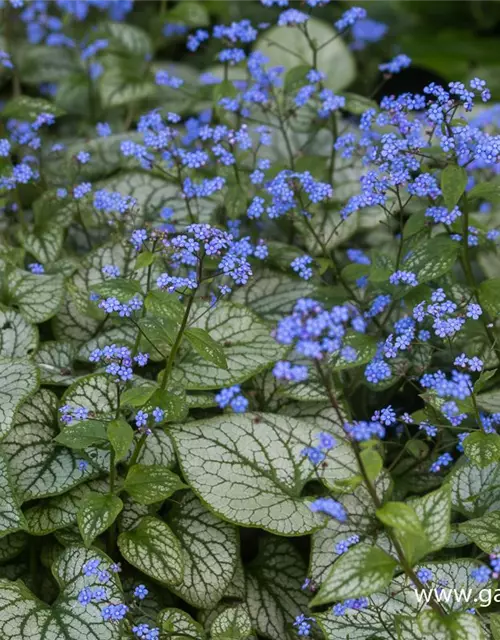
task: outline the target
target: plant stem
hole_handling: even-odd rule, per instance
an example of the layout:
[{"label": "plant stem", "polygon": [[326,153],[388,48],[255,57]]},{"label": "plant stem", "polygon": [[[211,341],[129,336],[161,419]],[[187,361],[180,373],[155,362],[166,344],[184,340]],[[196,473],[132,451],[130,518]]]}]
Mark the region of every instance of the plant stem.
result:
[{"label": "plant stem", "polygon": [[147,438],[147,434],[143,433],[139,439],[128,464],[128,467],[131,467],[136,463],[140,453],[145,443]]},{"label": "plant stem", "polygon": [[[189,316],[195,296],[196,290],[195,291],[188,301],[180,327],[168,358],[162,379],[160,389],[165,390],[167,384],[172,370],[176,354],[181,343],[184,332],[188,322]],[[128,464],[129,467],[133,466],[136,462],[143,447],[146,441],[147,434],[143,433],[138,441]]]},{"label": "plant stem", "polygon": [[[158,352],[162,357],[163,355],[151,341],[147,337],[137,323],[134,323],[138,329],[138,333],[136,338],[132,352],[132,357],[136,356],[138,352],[140,341],[141,332],[144,336],[152,345]],[[151,286],[152,268],[154,263],[152,263],[148,265],[147,276],[146,291],[145,293],[146,297],[149,292]],[[142,310],[141,317],[142,319],[146,314],[146,307],[144,303]],[[155,240],[152,246],[152,252],[154,255],[156,244]]]},{"label": "plant stem", "polygon": [[192,305],[194,301],[196,290],[188,301],[181,324],[167,361],[160,388],[161,390],[165,390],[170,377],[176,355],[181,343],[188,320]]},{"label": "plant stem", "polygon": [[[10,7],[9,3],[5,3],[3,11],[3,16],[5,44],[6,51],[13,61],[12,53],[14,49],[12,35],[12,26],[14,25],[15,15],[14,11]],[[12,97],[17,97],[21,95],[21,84],[17,66],[14,62],[12,70]]]},{"label": "plant stem", "polygon": [[[115,487],[116,481],[116,455],[115,451],[113,447],[111,447],[110,457],[109,490],[109,494],[113,495]],[[119,384],[117,384],[117,404],[115,414],[115,420],[119,419],[120,413],[120,398],[121,392]]]}]

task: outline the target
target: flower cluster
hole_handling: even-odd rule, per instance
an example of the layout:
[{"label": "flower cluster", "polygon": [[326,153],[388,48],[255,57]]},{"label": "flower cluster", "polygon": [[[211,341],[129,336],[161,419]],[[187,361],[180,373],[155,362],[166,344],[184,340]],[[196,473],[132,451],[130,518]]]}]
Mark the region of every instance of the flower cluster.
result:
[{"label": "flower cluster", "polygon": [[132,356],[130,349],[126,347],[121,347],[113,344],[102,349],[97,348],[89,355],[89,361],[93,363],[97,363],[105,365],[105,372],[113,377],[116,382],[126,382],[132,379],[133,375],[133,367],[134,363],[141,367],[146,365],[149,358],[148,354],[144,354],[140,353],[135,356]]},{"label": "flower cluster", "polygon": [[142,409],[136,412],[135,421],[138,430],[147,435],[150,435],[152,431],[148,424],[159,424],[163,422],[165,417],[165,411],[159,407],[154,407],[150,414]]},{"label": "flower cluster", "polygon": [[[130,317],[134,312],[142,309],[143,305],[143,301],[141,297],[136,294],[128,302],[121,302],[115,297],[110,297],[99,300],[98,305],[99,308],[104,310],[107,314],[116,313],[121,317]],[[91,294],[91,301],[95,297]]]},{"label": "flower cluster", "polygon": [[[365,329],[365,322],[360,313],[352,305],[335,306],[328,311],[321,303],[309,298],[302,298],[297,301],[291,314],[279,322],[274,334],[277,341],[282,344],[293,345],[296,355],[303,358],[309,358],[320,361],[335,354],[352,362],[356,361],[357,355],[354,349],[349,346],[343,346],[343,339],[349,327],[356,331],[363,333]],[[284,361],[278,363],[274,369],[274,375],[278,378],[286,380],[299,381],[305,380],[305,372],[303,365],[293,365]]]},{"label": "flower cluster", "polygon": [[497,547],[488,557],[490,566],[482,565],[480,567],[476,568],[471,571],[471,576],[477,583],[485,583],[492,579],[498,580],[500,576],[500,554]]},{"label": "flower cluster", "polygon": [[343,506],[341,503],[329,497],[316,498],[310,505],[309,504],[311,511],[323,513],[341,522],[345,522],[347,519],[347,515]]},{"label": "flower cluster", "polygon": [[315,465],[316,465],[324,461],[327,452],[336,446],[336,440],[332,435],[326,432],[322,432],[316,435],[318,442],[317,446],[304,448],[301,453],[305,456]]},{"label": "flower cluster", "polygon": [[[200,268],[205,258],[216,262],[216,274],[229,278],[237,285],[245,285],[252,274],[252,269],[249,259],[252,255],[260,260],[267,256],[267,250],[264,244],[253,245],[248,237],[235,240],[231,234],[207,224],[191,224],[186,229],[186,233],[164,238],[163,243],[164,248],[168,253],[174,267]],[[157,286],[170,292],[197,289],[200,284],[199,276],[196,271],[191,271],[186,277],[162,273],[157,280]],[[226,285],[222,285],[220,289],[221,293],[228,293],[232,290]],[[142,236],[141,243],[146,239]]]},{"label": "flower cluster", "polygon": [[[105,585],[110,582],[112,573],[116,573],[121,570],[119,565],[113,564],[106,568],[102,568],[102,561],[98,559],[94,559],[87,562],[82,568],[83,575],[87,577],[91,577],[103,586],[85,587],[78,593],[77,601],[81,606],[85,607],[92,603],[98,604],[105,603],[100,611],[103,621],[109,621],[118,622],[129,616],[132,607],[122,602],[114,603],[109,602],[109,592]],[[137,639],[144,640],[159,640],[160,628],[152,627],[145,623],[132,626],[132,632]],[[134,599],[139,603],[145,599],[149,592],[145,585],[140,584],[135,587],[133,593]],[[132,609],[137,603],[133,602]]]},{"label": "flower cluster", "polygon": [[241,413],[246,411],[248,407],[248,401],[241,393],[241,389],[239,385],[235,385],[233,386],[222,390],[215,396],[215,400],[220,408],[223,409],[229,407],[236,413]]},{"label": "flower cluster", "polygon": [[89,419],[90,410],[85,407],[75,407],[69,404],[65,404],[59,408],[61,422],[65,424],[69,424],[75,421],[81,421]]}]

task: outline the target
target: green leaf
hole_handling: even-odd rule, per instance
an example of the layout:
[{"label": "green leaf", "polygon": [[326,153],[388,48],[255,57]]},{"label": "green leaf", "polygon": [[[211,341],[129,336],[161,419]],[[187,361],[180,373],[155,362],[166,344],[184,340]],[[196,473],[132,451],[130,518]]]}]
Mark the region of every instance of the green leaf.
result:
[{"label": "green leaf", "polygon": [[[191,618],[189,614],[182,609],[169,608],[163,610],[160,614],[158,620],[158,624],[163,632],[168,633],[169,640],[185,640],[187,638],[191,640],[205,640],[205,634],[201,625]],[[179,633],[177,636],[175,632]]]},{"label": "green leaf", "polygon": [[141,346],[144,345],[144,350],[150,351],[153,358],[159,361],[165,360],[168,352],[175,341],[179,327],[166,318],[160,317],[151,317],[147,316],[139,319],[139,326],[146,339],[141,338]]},{"label": "green leaf", "polygon": [[442,487],[421,497],[411,499],[409,505],[415,510],[426,537],[428,552],[434,552],[446,546],[450,536],[451,500],[451,489],[449,485],[443,485]]},{"label": "green leaf", "polygon": [[473,388],[475,394],[477,394],[485,387],[487,382],[497,373],[497,369],[491,369],[493,370],[485,371],[481,372],[478,378],[475,382]]},{"label": "green leaf", "polygon": [[0,358],[6,358],[19,359],[28,356],[32,356],[36,350],[38,345],[38,330],[32,325],[20,314],[12,310],[8,309],[6,310],[0,310]]},{"label": "green leaf", "polygon": [[175,367],[173,377],[176,382],[187,389],[194,390],[216,389],[241,383],[267,367],[281,357],[286,350],[270,336],[269,327],[264,324],[249,310],[232,304],[219,302],[214,309],[204,304],[193,305],[192,317],[196,319],[192,327],[203,329],[209,333],[213,339],[222,345],[227,363],[227,369],[222,369],[210,363],[196,353],[187,354]]},{"label": "green leaf", "polygon": [[184,575],[181,583],[171,588],[184,600],[197,608],[208,608],[214,606],[226,592],[237,566],[239,555],[238,533],[234,526],[221,520],[208,511],[190,491],[184,494],[169,514],[168,521],[174,533],[180,541],[183,552]]},{"label": "green leaf", "polygon": [[133,387],[124,391],[120,397],[120,406],[129,405],[133,407],[141,407],[149,400],[157,388],[155,385],[142,385]]},{"label": "green leaf", "polygon": [[299,65],[288,70],[285,76],[284,81],[284,87],[285,93],[295,93],[302,87],[310,83],[306,77],[311,68],[307,65]]},{"label": "green leaf", "polygon": [[12,532],[25,528],[26,523],[18,501],[14,486],[11,480],[7,464],[3,454],[0,453],[0,537]]},{"label": "green leaf", "polygon": [[157,92],[157,89],[152,77],[148,77],[148,73],[141,77],[138,69],[130,69],[116,65],[102,74],[99,79],[99,95],[104,108],[110,109],[126,105],[131,103],[154,98]]},{"label": "green leaf", "polygon": [[248,307],[265,320],[276,322],[292,311],[298,297],[310,297],[314,290],[314,285],[305,281],[292,278],[284,274],[276,273],[267,270],[263,270],[253,278],[243,287],[237,288],[231,296],[231,301]]},{"label": "green leaf", "polygon": [[46,321],[55,315],[62,304],[64,293],[64,278],[60,275],[37,275],[15,268],[8,276],[7,280],[10,302],[16,304],[20,311],[29,322],[38,323]]},{"label": "green leaf", "polygon": [[160,465],[148,465],[134,464],[129,470],[123,486],[129,495],[138,503],[148,505],[163,501],[177,491],[186,487],[177,474],[174,473],[167,468]]},{"label": "green leaf", "polygon": [[207,9],[201,3],[188,0],[184,0],[178,3],[172,10],[168,12],[167,17],[169,22],[180,22],[193,27],[200,27],[207,26],[211,23]]},{"label": "green leaf", "polygon": [[477,431],[470,434],[464,439],[463,444],[465,455],[471,459],[476,464],[480,467],[486,467],[492,463],[500,460],[500,435],[493,433],[485,433],[481,431]]},{"label": "green leaf", "polygon": [[369,595],[387,586],[391,580],[397,562],[383,550],[378,547],[363,543],[361,543],[350,549],[337,560],[323,582],[317,595],[313,598],[311,605],[316,606],[350,598],[355,598]]},{"label": "green leaf", "polygon": [[490,622],[490,628],[493,638],[493,640],[500,640],[500,614],[491,614],[489,618]]},{"label": "green leaf", "polygon": [[95,444],[102,445],[108,441],[105,422],[93,419],[75,422],[68,425],[55,437],[55,441],[67,447],[74,449],[84,449]]},{"label": "green leaf", "polygon": [[92,543],[96,537],[108,529],[116,519],[123,508],[123,504],[119,497],[112,495],[104,495],[96,493],[89,493],[82,501],[77,516],[78,526],[84,542],[88,548]]},{"label": "green leaf", "polygon": [[96,286],[94,286],[93,291],[104,298],[115,297],[121,302],[127,302],[137,294],[141,294],[141,284],[136,280],[132,280],[121,278],[114,278]]},{"label": "green leaf", "polygon": [[419,284],[436,279],[450,270],[456,260],[460,245],[446,236],[442,235],[430,239],[418,244],[412,251],[409,257],[404,263],[404,269],[415,273]]},{"label": "green leaf", "polygon": [[56,83],[78,69],[77,58],[74,50],[68,49],[56,48],[52,46],[38,45],[33,46],[24,46],[17,52],[16,61],[20,75],[23,84],[29,84],[38,86],[42,83]]},{"label": "green leaf", "polygon": [[138,256],[135,265],[135,269],[140,269],[145,268],[153,264],[155,260],[155,254],[149,251],[142,251]]},{"label": "green leaf", "polygon": [[343,370],[359,366],[371,361],[377,350],[377,342],[374,337],[354,332],[347,332],[342,343],[343,347],[349,346],[355,349],[357,356],[354,361],[345,359],[341,354],[335,356],[332,360],[334,370]]},{"label": "green leaf", "polygon": [[377,510],[376,515],[385,525],[391,527],[410,562],[415,562],[429,551],[429,543],[423,527],[413,507],[402,502],[387,502],[384,506]]},{"label": "green leaf", "polygon": [[33,122],[41,113],[47,113],[56,116],[63,115],[64,111],[56,106],[51,102],[42,98],[37,98],[26,96],[18,96],[9,100],[2,110],[2,118],[13,118],[24,121]]},{"label": "green leaf", "polygon": [[451,486],[452,508],[470,517],[482,515],[488,507],[500,499],[500,467],[496,464],[492,464],[487,467],[482,468],[471,462],[456,466],[446,479]]},{"label": "green leaf", "polygon": [[126,561],[147,575],[162,583],[173,586],[181,583],[184,572],[182,549],[179,541],[168,526],[162,520],[152,517],[145,517],[134,530],[120,534],[118,538],[118,547]]},{"label": "green leaf", "polygon": [[168,319],[180,324],[182,321],[184,314],[184,306],[180,303],[177,295],[162,291],[149,291],[146,297],[145,302],[146,309],[154,315]]},{"label": "green leaf", "polygon": [[112,381],[111,377],[105,374],[94,374],[80,378],[68,388],[63,397],[62,404],[69,404],[73,406],[87,408],[92,418],[98,419],[114,419],[118,403],[117,388],[116,384]]},{"label": "green leaf", "polygon": [[407,240],[417,234],[424,229],[429,220],[425,215],[425,212],[416,212],[411,214],[404,226],[403,235],[404,239]]},{"label": "green leaf", "polygon": [[500,545],[500,511],[492,511],[480,517],[458,524],[458,529],[483,551],[488,554],[493,553],[496,548]]},{"label": "green leaf", "polygon": [[224,609],[216,618],[213,622],[210,628],[210,632],[212,640],[243,640],[252,634],[252,626],[248,611],[246,607],[240,604],[235,606]]},{"label": "green leaf", "polygon": [[383,467],[383,460],[379,453],[373,448],[369,448],[362,451],[360,455],[362,462],[363,466],[368,477],[372,482],[377,478]]},{"label": "green leaf", "polygon": [[345,97],[346,101],[344,109],[350,113],[355,115],[359,115],[363,114],[366,110],[373,109],[378,110],[378,104],[373,100],[364,96],[348,92],[344,92],[343,95]]},{"label": "green leaf", "polygon": [[[124,133],[114,134],[108,137],[100,137],[89,140],[79,140],[72,144],[69,144],[65,152],[57,155],[51,154],[44,165],[44,169],[51,181],[56,184],[64,183],[65,170],[76,154],[81,150],[90,153],[90,159],[88,163],[79,166],[79,175],[82,180],[95,179],[101,179],[108,175],[115,173],[117,170],[131,165],[131,160],[123,156],[120,149],[121,143],[125,140],[130,140],[134,142],[141,142],[141,134],[130,131]],[[73,210],[70,204],[69,208],[71,215],[70,220],[77,211],[76,206]],[[83,88],[88,92],[88,85],[84,84]],[[115,264],[113,261],[107,264]]]},{"label": "green leaf", "polygon": [[16,557],[26,548],[28,541],[28,535],[21,531],[15,533],[9,534],[0,538],[0,560],[3,564]]},{"label": "green leaf", "polygon": [[[51,607],[36,597],[19,581],[0,580],[0,634],[3,640],[19,640],[25,636],[28,631],[30,640],[47,640],[67,638],[73,640],[118,640],[122,637],[121,624],[112,620],[104,621],[101,614],[102,604],[92,603],[84,607],[77,604],[76,599],[79,592],[85,587],[93,588],[100,585],[97,575],[88,577],[84,576],[82,570],[83,565],[92,560],[100,560],[103,566],[108,566],[112,560],[99,551],[74,546],[66,549],[58,556],[52,568],[52,572],[60,590],[59,595]],[[117,577],[113,574],[106,584],[109,602],[116,603],[123,601],[123,596]]]},{"label": "green leaf", "polygon": [[26,251],[34,256],[36,260],[44,264],[49,264],[56,261],[62,249],[64,238],[64,227],[53,225],[47,228],[36,229],[31,233],[22,234],[21,241]]},{"label": "green leaf", "polygon": [[483,199],[496,204],[500,202],[500,181],[498,178],[494,178],[488,182],[482,182],[474,186],[467,194],[468,199]]},{"label": "green leaf", "polygon": [[42,536],[75,524],[81,500],[92,490],[96,491],[107,492],[108,488],[103,482],[95,481],[88,484],[79,485],[67,492],[61,495],[48,498],[27,509],[25,513],[27,525],[27,530],[33,535]]},{"label": "green leaf", "polygon": [[408,505],[402,502],[388,502],[376,511],[377,518],[386,525],[402,532],[411,532],[416,531],[423,534],[423,530],[417,515],[414,509]]},{"label": "green leaf", "polygon": [[[335,91],[345,88],[355,79],[355,64],[352,56],[342,38],[336,37],[336,32],[329,24],[311,16],[307,23],[309,37],[316,41],[317,58],[313,61],[313,54],[308,40],[301,30],[284,27],[273,27],[262,34],[255,43],[253,50],[261,51],[268,59],[269,66],[283,66],[286,71],[295,68],[299,64],[307,65],[309,69],[313,67],[326,73],[325,86]],[[327,42],[329,46],[322,46]]]},{"label": "green leaf", "polygon": [[129,451],[134,439],[134,431],[127,421],[121,417],[111,421],[107,427],[107,438],[111,444],[116,455],[117,460],[123,459]]},{"label": "green leaf", "polygon": [[483,281],[479,286],[478,291],[479,301],[484,310],[491,316],[495,317],[500,314],[500,278],[491,278]]},{"label": "green leaf", "polygon": [[450,164],[445,167],[441,174],[441,189],[446,207],[447,207],[450,212],[458,203],[466,188],[468,177],[466,170],[464,168],[454,164]]},{"label": "green leaf", "polygon": [[246,591],[246,601],[253,629],[261,636],[273,640],[289,640],[296,639],[296,635],[292,628],[293,622],[297,615],[308,610],[308,597],[301,588],[307,569],[301,556],[289,541],[277,538],[264,538],[259,541],[259,553],[257,557],[247,568]]},{"label": "green leaf", "polygon": [[21,404],[34,394],[38,387],[38,372],[36,367],[32,363],[19,361],[14,362],[0,358],[0,440],[8,434],[13,423],[15,412]]},{"label": "green leaf", "polygon": [[149,35],[142,29],[136,26],[121,22],[105,22],[100,25],[103,36],[109,40],[108,48],[106,52],[110,51],[114,53],[130,54],[142,59],[152,54],[152,44]]},{"label": "green leaf", "polygon": [[89,478],[93,473],[92,466],[81,470],[78,463],[82,460],[72,450],[56,445],[54,438],[57,433],[58,399],[52,392],[42,389],[20,407],[11,430],[2,443],[2,449],[8,459],[11,476],[19,497],[25,501],[60,494]]},{"label": "green leaf", "polygon": [[[155,464],[173,468],[176,463],[176,460],[171,440],[168,434],[161,428],[152,428],[151,434],[147,437],[146,442],[139,455],[137,462],[146,465],[153,465]],[[136,433],[135,437],[137,441],[140,437],[140,434]]]},{"label": "green leaf", "polygon": [[180,387],[172,387],[163,390],[158,388],[144,407],[147,412],[151,411],[156,407],[161,408],[164,412],[164,421],[179,421],[187,418],[188,407],[186,401],[186,395],[184,390]]},{"label": "green leaf", "polygon": [[[257,526],[281,535],[301,535],[310,532],[319,526],[321,521],[317,514],[313,514],[305,500],[301,496],[301,492],[311,473],[311,468],[300,452],[313,441],[314,426],[291,418],[270,414],[229,414],[217,418],[179,425],[172,425],[170,431],[184,476],[189,485],[216,514],[236,524],[244,526]],[[262,442],[266,442],[266,455],[262,450]]]},{"label": "green leaf", "polygon": [[[346,638],[360,638],[364,640],[391,637],[395,622],[399,640],[451,640],[451,637],[438,635],[434,632],[421,633],[417,618],[422,609],[415,596],[415,592],[410,580],[405,574],[401,572],[386,589],[368,597],[368,607],[358,611],[348,611],[342,616],[335,615],[331,609],[316,616],[318,624],[328,640],[346,640]],[[434,584],[446,583],[450,588],[467,595],[467,601],[445,603],[443,598],[441,602],[450,613],[442,619],[450,620],[452,615],[464,615],[452,613],[454,608],[462,610],[470,606],[471,602],[480,603],[481,590],[485,591],[485,584],[476,584],[470,574],[473,569],[478,567],[478,563],[467,559],[442,562],[427,561],[424,566],[433,572],[432,588]],[[474,634],[457,636],[462,640],[485,640]],[[479,616],[465,614],[469,618],[480,620]],[[490,592],[489,582],[486,591]],[[390,635],[386,632],[390,628]]]},{"label": "green leaf", "polygon": [[225,355],[221,345],[212,338],[208,332],[203,329],[197,328],[192,328],[186,330],[184,335],[195,351],[205,360],[212,363],[219,368],[227,369],[228,367]]}]

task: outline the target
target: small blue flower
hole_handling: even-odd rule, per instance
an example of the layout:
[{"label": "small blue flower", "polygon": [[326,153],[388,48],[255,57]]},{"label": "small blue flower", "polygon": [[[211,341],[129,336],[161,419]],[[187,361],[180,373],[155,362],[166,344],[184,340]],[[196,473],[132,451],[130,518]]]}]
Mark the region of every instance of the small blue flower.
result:
[{"label": "small blue flower", "polygon": [[148,594],[149,592],[145,585],[141,584],[134,589],[134,596],[140,600],[144,600]]},{"label": "small blue flower", "polygon": [[326,497],[316,498],[310,505],[309,504],[311,511],[324,513],[341,522],[344,522],[348,519],[344,508],[342,504],[332,498]]},{"label": "small blue flower", "polygon": [[29,270],[34,274],[43,274],[45,271],[44,266],[38,263],[32,263],[28,265]]}]

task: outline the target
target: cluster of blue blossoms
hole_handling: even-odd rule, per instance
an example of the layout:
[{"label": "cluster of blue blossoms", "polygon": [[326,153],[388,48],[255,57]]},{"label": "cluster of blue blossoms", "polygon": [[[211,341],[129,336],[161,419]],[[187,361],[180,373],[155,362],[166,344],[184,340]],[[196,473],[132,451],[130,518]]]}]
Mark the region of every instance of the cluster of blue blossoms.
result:
[{"label": "cluster of blue blossoms", "polygon": [[[298,299],[291,314],[279,322],[274,334],[275,339],[280,343],[286,345],[293,345],[296,357],[300,359],[312,359],[318,361],[322,361],[334,355],[341,357],[350,362],[354,362],[357,358],[357,351],[349,345],[343,345],[343,340],[349,328],[361,333],[365,331],[366,323],[359,311],[352,305],[335,306],[328,311],[320,302],[307,298]],[[286,361],[280,361],[275,366],[273,372],[278,379],[297,382],[304,381],[308,376],[308,367],[303,364],[296,364]]]},{"label": "cluster of blue blossoms", "polygon": [[[172,267],[178,271],[183,266],[191,269],[185,277],[163,273],[157,279],[158,288],[166,290],[171,293],[175,291],[195,290],[200,286],[201,266],[206,257],[217,264],[213,267],[215,274],[227,278],[237,285],[245,285],[253,273],[249,260],[252,256],[258,259],[264,259],[268,253],[267,248],[263,242],[253,245],[248,237],[235,240],[231,234],[208,224],[191,224],[186,229],[184,234],[164,237],[162,243],[165,250],[169,255]],[[222,295],[230,293],[232,289],[226,284],[221,284],[218,289]]]},{"label": "cluster of blue blossoms", "polygon": [[116,382],[127,382],[133,379],[133,364],[143,367],[148,363],[149,358],[148,354],[139,353],[134,357],[128,347],[120,347],[113,344],[102,349],[97,348],[89,355],[89,362],[106,365],[105,372],[113,377]]},{"label": "cluster of blue blossoms", "polygon": [[247,399],[241,394],[241,388],[238,384],[231,387],[223,389],[215,396],[215,400],[220,408],[223,409],[230,407],[234,413],[239,413],[244,412],[247,410],[249,403]]},{"label": "cluster of blue blossoms", "polygon": [[[113,573],[117,573],[121,571],[119,564],[112,564],[106,568],[102,569],[102,562],[98,559],[87,561],[82,570],[84,576],[92,578],[103,586],[85,587],[78,593],[77,600],[80,606],[86,607],[91,603],[102,604],[101,615],[104,621],[120,622],[135,608],[140,608],[139,603],[147,597],[149,592],[145,585],[141,584],[135,587],[133,593],[134,601],[130,606],[122,602],[113,603],[109,602],[109,593],[106,586],[110,581]],[[132,626],[132,634],[141,640],[160,640],[160,628],[154,628],[144,623]]]},{"label": "cluster of blue blossoms", "polygon": [[497,580],[500,578],[500,556],[499,549],[497,548],[488,557],[490,566],[483,565],[471,571],[471,574],[475,581],[479,583],[486,583],[492,579]]}]

